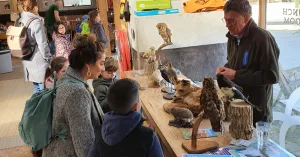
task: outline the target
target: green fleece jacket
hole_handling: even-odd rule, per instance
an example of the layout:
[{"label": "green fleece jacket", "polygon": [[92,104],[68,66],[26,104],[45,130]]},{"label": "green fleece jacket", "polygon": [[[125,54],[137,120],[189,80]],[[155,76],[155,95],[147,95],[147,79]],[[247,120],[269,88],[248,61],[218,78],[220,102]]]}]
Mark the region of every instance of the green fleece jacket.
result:
[{"label": "green fleece jacket", "polygon": [[90,33],[90,29],[88,23],[85,21],[81,23],[81,31],[82,29],[81,34],[89,34]]},{"label": "green fleece jacket", "polygon": [[111,79],[107,80],[102,78],[103,77],[99,77],[98,79],[93,80],[93,83],[92,83],[94,90],[94,94],[96,97],[99,103],[102,108],[103,112],[106,113],[111,111],[108,105],[107,98],[108,88],[109,90],[110,85],[118,80],[115,76],[113,79]]},{"label": "green fleece jacket", "polygon": [[249,100],[252,103],[263,111],[259,111],[255,109],[253,111],[253,124],[258,121],[272,121],[272,104],[273,90],[272,85],[278,82],[279,78],[279,71],[278,60],[280,51],[274,38],[271,33],[265,30],[258,27],[255,22],[251,19],[245,27],[243,31],[243,35],[240,40],[233,36],[229,32],[226,36],[228,37],[227,50],[227,58],[228,62],[224,66],[236,70],[235,78],[231,81],[243,87],[243,93]]}]

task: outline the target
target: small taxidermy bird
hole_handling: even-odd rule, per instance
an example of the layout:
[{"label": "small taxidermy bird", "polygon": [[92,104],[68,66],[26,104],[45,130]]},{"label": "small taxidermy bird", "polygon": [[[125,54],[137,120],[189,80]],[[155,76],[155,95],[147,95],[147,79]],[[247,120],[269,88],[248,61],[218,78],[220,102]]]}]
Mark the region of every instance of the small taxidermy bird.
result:
[{"label": "small taxidermy bird", "polygon": [[171,34],[172,36],[171,31],[170,29],[169,29],[165,23],[158,23],[156,26],[159,32],[159,36],[160,34],[163,39],[166,45],[167,44],[172,44],[171,39]]},{"label": "small taxidermy bird", "polygon": [[[166,63],[165,68],[165,73],[168,78],[169,81],[168,82],[174,85],[176,84],[174,83],[176,83],[178,79],[177,75],[176,70],[172,65],[172,64],[170,61]],[[162,76],[163,78],[163,73]]]},{"label": "small taxidermy bird", "polygon": [[248,104],[260,111],[260,109],[254,105],[242,94],[243,88],[237,85],[230,80],[228,78],[221,74],[217,74],[217,82],[219,87],[223,93],[231,99],[233,98],[237,99],[241,99],[245,101]]},{"label": "small taxidermy bird", "polygon": [[243,88],[237,85],[230,80],[222,74],[217,74],[217,81],[219,88],[225,87],[230,88],[234,87],[241,91],[243,91]]},{"label": "small taxidermy bird", "polygon": [[173,107],[175,108],[170,108],[169,110],[170,114],[172,114],[174,118],[174,120],[170,120],[169,123],[170,126],[172,126],[180,128],[191,128],[192,126],[193,115],[191,111],[189,109],[177,107]]},{"label": "small taxidermy bird", "polygon": [[154,47],[150,47],[147,51],[144,52],[143,57],[145,58],[149,58],[151,56],[155,56],[155,48]]}]

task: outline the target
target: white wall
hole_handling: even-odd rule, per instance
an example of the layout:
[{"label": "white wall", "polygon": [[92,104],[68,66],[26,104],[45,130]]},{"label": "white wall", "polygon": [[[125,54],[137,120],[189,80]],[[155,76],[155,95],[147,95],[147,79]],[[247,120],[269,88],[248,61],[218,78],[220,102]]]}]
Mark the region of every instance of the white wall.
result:
[{"label": "white wall", "polygon": [[[172,33],[171,40],[172,38],[173,45],[165,47],[164,49],[187,47],[203,45],[207,45],[226,42],[227,38],[225,36],[227,32],[227,28],[225,27],[225,23],[221,20],[223,16],[223,11],[212,11],[214,12],[192,13],[183,13],[166,15],[162,15],[141,17],[136,16],[132,15],[128,30],[131,44],[134,49],[138,52],[143,52],[150,48],[149,47],[153,46],[157,49],[161,45],[163,44],[163,40],[159,34],[155,24],[159,23],[166,23]],[[133,37],[132,30],[134,30],[135,34],[135,40]]]}]

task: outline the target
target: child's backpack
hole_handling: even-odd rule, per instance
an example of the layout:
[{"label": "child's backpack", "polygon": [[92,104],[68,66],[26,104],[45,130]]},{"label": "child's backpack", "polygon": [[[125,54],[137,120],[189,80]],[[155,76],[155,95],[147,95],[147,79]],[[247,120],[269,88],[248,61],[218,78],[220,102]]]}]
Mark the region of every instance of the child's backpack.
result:
[{"label": "child's backpack", "polygon": [[22,58],[26,56],[26,58],[32,58],[29,56],[32,56],[35,50],[35,48],[37,44],[33,45],[31,45],[29,40],[27,36],[27,29],[31,22],[39,18],[32,18],[27,21],[26,25],[22,24],[19,23],[19,21],[20,17],[15,23],[13,26],[9,26],[6,33],[7,37],[7,42],[8,46],[11,51],[12,56],[20,58]]},{"label": "child's backpack", "polygon": [[26,101],[25,107],[21,121],[18,128],[19,130],[19,134],[22,139],[26,144],[30,146],[31,150],[36,151],[40,150],[50,144],[53,138],[60,138],[64,139],[67,131],[64,127],[56,136],[52,137],[52,115],[53,111],[52,104],[56,94],[56,74],[54,71],[54,83],[53,88],[45,89],[37,93],[33,94],[31,98]]}]

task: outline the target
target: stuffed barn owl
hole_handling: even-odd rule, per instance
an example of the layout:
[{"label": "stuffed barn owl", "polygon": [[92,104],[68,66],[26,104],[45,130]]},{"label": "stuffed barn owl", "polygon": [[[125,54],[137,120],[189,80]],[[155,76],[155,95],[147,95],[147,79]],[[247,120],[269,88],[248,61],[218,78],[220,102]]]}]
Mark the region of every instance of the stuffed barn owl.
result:
[{"label": "stuffed barn owl", "polygon": [[165,23],[158,23],[156,26],[159,32],[159,33],[163,39],[166,45],[167,44],[172,44],[171,39],[171,34],[172,36],[171,31],[170,29],[169,29]]}]

